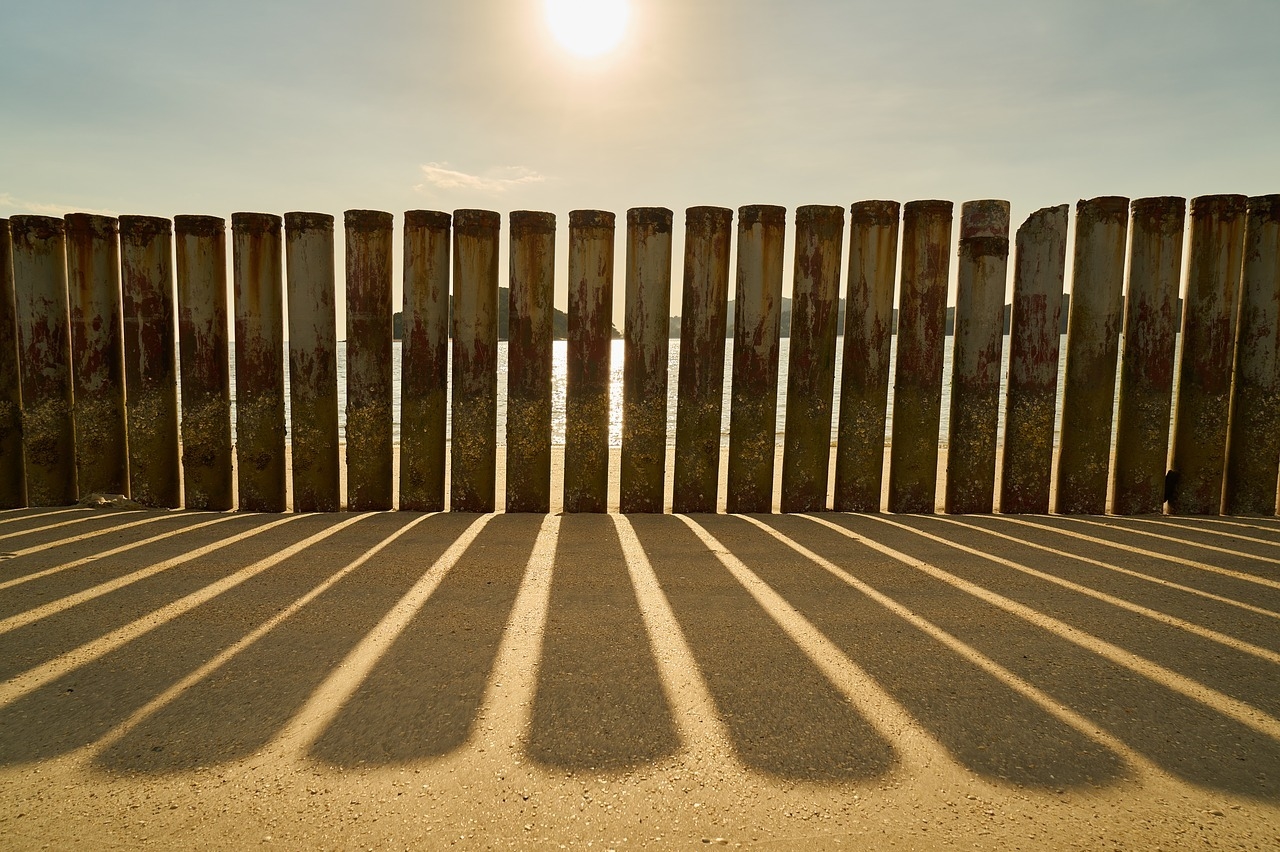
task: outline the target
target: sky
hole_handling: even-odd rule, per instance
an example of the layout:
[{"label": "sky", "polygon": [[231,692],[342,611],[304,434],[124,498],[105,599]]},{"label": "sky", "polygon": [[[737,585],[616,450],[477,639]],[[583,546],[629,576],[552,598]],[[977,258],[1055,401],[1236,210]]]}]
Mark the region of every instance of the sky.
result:
[{"label": "sky", "polygon": [[691,205],[848,204],[867,198],[954,200],[1007,198],[1016,225],[1038,208],[1090,197],[1280,192],[1280,0],[630,0],[630,23],[617,49],[596,58],[578,58],[553,39],[542,0],[228,0],[201,4],[169,0],[44,0],[6,4],[0,29],[0,215],[84,211],[149,214],[320,211],[373,208],[400,214],[409,209],[491,208],[505,215],[515,209],[551,210],[559,218],[557,302],[563,308],[568,212],[603,208],[619,215],[614,314],[621,328],[624,211],[632,206],[665,206],[677,211],[672,312],[679,306],[683,209]]}]

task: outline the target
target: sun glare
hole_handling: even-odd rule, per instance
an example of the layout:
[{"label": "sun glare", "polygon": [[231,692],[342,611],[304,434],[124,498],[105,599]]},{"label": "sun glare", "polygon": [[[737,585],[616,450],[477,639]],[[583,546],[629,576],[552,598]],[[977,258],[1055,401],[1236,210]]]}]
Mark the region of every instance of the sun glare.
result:
[{"label": "sun glare", "polygon": [[581,57],[592,57],[599,56],[615,48],[624,36],[629,16],[628,0],[546,0],[546,11],[548,24],[557,41],[570,52]]}]

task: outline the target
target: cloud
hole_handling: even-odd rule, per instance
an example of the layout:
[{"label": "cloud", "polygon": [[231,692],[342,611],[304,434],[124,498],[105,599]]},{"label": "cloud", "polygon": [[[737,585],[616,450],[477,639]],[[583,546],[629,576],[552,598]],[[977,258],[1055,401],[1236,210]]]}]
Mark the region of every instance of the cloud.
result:
[{"label": "cloud", "polygon": [[117,212],[60,203],[38,202],[17,198],[8,193],[0,193],[0,211],[9,210],[17,212],[59,217],[71,212],[86,213],[102,215],[115,216]]},{"label": "cloud", "polygon": [[415,189],[419,191],[427,191],[431,189],[476,191],[495,194],[530,184],[542,183],[546,180],[545,176],[523,166],[502,167],[491,169],[483,174],[472,174],[449,168],[447,163],[433,162],[420,166],[424,179],[423,183],[416,185]]}]

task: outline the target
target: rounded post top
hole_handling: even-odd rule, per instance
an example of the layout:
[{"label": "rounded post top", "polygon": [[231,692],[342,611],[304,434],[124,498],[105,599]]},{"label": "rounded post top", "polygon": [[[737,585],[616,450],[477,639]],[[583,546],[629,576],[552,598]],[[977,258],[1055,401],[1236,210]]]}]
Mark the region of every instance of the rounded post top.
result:
[{"label": "rounded post top", "polygon": [[1237,217],[1245,213],[1248,201],[1246,196],[1238,194],[1201,195],[1192,199],[1190,207],[1192,217],[1211,216],[1217,216],[1231,218]]},{"label": "rounded post top", "polygon": [[787,211],[786,207],[775,205],[754,204],[740,207],[738,213],[739,227],[748,228],[758,225],[777,227],[785,227]]},{"label": "rounded post top", "polygon": [[686,230],[703,229],[729,228],[732,221],[733,211],[728,208],[709,206],[694,206],[686,209]]},{"label": "rounded post top", "polygon": [[153,238],[160,235],[169,235],[172,231],[172,224],[169,218],[127,214],[119,217],[119,229],[121,237],[142,240]]},{"label": "rounded post top", "polygon": [[673,211],[664,207],[638,207],[627,210],[627,222],[629,226],[651,228],[662,233],[668,233],[672,230],[673,220]]},{"label": "rounded post top", "polygon": [[1270,221],[1280,220],[1280,194],[1250,197],[1247,202],[1248,213],[1252,216],[1257,216]]},{"label": "rounded post top", "polygon": [[16,242],[20,237],[29,240],[44,240],[63,236],[65,232],[65,223],[62,218],[39,215],[19,214],[9,218],[10,230],[13,238]]},{"label": "rounded post top", "polygon": [[1136,199],[1131,202],[1131,210],[1135,227],[1141,225],[1151,228],[1169,231],[1181,230],[1186,212],[1186,199],[1182,197],[1164,196],[1162,197],[1148,197]]},{"label": "rounded post top", "polygon": [[950,218],[953,214],[954,206],[951,201],[934,199],[908,201],[904,208],[904,216],[910,217],[921,216],[944,216]]},{"label": "rounded post top", "polygon": [[851,222],[855,224],[877,226],[889,226],[897,223],[901,213],[901,206],[898,201],[886,200],[865,200],[853,203],[850,207]]},{"label": "rounded post top", "polygon": [[964,241],[977,239],[1002,238],[1007,240],[1009,233],[1011,209],[1009,202],[1004,200],[985,199],[964,202],[961,207],[960,240]]},{"label": "rounded post top", "polygon": [[286,230],[290,232],[315,230],[332,231],[335,225],[335,217],[329,214],[313,212],[295,212],[284,214],[284,223]]},{"label": "rounded post top", "polygon": [[501,215],[494,211],[474,209],[458,209],[453,212],[453,224],[455,233],[465,233],[475,235],[480,233],[499,230],[501,226]]},{"label": "rounded post top", "polygon": [[372,232],[390,230],[393,226],[394,218],[392,214],[388,212],[371,210],[355,209],[344,211],[344,223],[346,230],[357,232]]},{"label": "rounded post top", "polygon": [[70,236],[87,236],[99,239],[109,239],[115,236],[119,230],[119,224],[116,218],[104,215],[85,213],[70,213],[65,216],[65,232]]},{"label": "rounded post top", "polygon": [[509,213],[509,221],[511,233],[513,239],[523,236],[554,234],[556,229],[556,216],[550,212],[519,210]]},{"label": "rounded post top", "polygon": [[450,226],[452,218],[449,213],[440,211],[422,210],[409,210],[404,213],[404,223],[406,228],[423,228],[431,230],[447,230]]},{"label": "rounded post top", "polygon": [[615,216],[612,212],[597,210],[572,210],[570,214],[570,228],[605,228],[612,229],[615,225]]},{"label": "rounded post top", "polygon": [[204,215],[178,215],[174,217],[175,232],[179,235],[186,235],[198,237],[222,236],[225,232],[225,220],[219,217]]},{"label": "rounded post top", "polygon": [[1131,199],[1121,196],[1103,196],[1089,199],[1078,200],[1076,207],[1077,219],[1085,219],[1100,223],[1127,224]]},{"label": "rounded post top", "polygon": [[232,228],[234,233],[250,236],[274,234],[279,234],[282,223],[281,217],[275,214],[247,212],[238,212],[232,214]]}]

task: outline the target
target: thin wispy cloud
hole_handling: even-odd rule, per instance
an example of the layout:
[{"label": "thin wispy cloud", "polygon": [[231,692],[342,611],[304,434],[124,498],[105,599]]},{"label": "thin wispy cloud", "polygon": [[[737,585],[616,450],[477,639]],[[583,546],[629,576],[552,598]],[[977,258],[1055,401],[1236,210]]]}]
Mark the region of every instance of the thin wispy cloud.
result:
[{"label": "thin wispy cloud", "polygon": [[500,167],[488,170],[482,174],[473,174],[450,168],[448,163],[433,162],[420,166],[423,176],[423,182],[414,186],[417,191],[444,190],[459,190],[476,191],[496,194],[527,185],[541,183],[546,180],[545,176],[523,166]]},{"label": "thin wispy cloud", "polygon": [[61,217],[71,212],[86,213],[101,215],[116,216],[116,211],[99,209],[61,203],[38,202],[14,197],[8,193],[0,193],[0,213],[22,213]]}]

